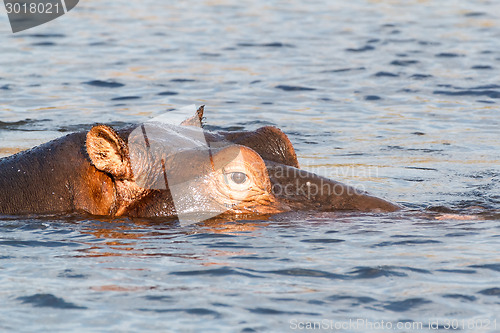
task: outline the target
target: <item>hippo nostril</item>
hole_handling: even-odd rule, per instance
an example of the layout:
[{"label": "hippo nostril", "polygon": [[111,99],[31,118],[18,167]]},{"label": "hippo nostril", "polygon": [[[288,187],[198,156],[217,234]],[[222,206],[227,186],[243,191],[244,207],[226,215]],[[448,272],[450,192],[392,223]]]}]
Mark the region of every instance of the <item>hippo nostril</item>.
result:
[{"label": "hippo nostril", "polygon": [[234,183],[238,184],[242,184],[246,182],[247,178],[247,176],[245,173],[241,172],[232,172],[231,175],[231,179]]}]

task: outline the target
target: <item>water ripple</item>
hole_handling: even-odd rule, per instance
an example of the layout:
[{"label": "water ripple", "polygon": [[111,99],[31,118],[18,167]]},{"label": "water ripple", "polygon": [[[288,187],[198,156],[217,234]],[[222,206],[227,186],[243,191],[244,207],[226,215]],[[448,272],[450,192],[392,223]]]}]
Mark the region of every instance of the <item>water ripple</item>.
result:
[{"label": "water ripple", "polygon": [[113,80],[104,81],[102,80],[93,80],[91,81],[83,82],[84,84],[97,87],[104,88],[119,88],[125,86],[125,84],[120,83]]},{"label": "water ripple", "polygon": [[396,312],[404,312],[408,311],[413,310],[416,308],[424,306],[424,305],[432,303],[430,300],[427,300],[423,298],[410,298],[402,301],[398,301],[390,302],[383,306],[385,309],[390,310]]},{"label": "water ripple", "polygon": [[61,298],[55,296],[51,294],[33,294],[35,295],[18,297],[17,300],[18,300],[25,304],[29,304],[35,307],[46,307],[58,309],[87,309],[86,307],[78,306],[70,302],[68,302]]}]

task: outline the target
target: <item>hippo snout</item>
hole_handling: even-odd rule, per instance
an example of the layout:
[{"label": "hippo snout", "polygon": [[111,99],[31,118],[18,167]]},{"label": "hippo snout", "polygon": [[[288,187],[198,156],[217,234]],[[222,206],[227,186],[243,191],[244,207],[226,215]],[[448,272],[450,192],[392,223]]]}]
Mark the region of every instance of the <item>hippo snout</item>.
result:
[{"label": "hippo snout", "polygon": [[400,209],[400,207],[385,200],[369,195],[365,192],[348,185],[320,176],[302,169],[273,162],[267,162],[267,168],[272,185],[272,192],[278,199],[286,203],[294,209],[327,211],[344,210],[373,211],[379,211],[392,212]]}]

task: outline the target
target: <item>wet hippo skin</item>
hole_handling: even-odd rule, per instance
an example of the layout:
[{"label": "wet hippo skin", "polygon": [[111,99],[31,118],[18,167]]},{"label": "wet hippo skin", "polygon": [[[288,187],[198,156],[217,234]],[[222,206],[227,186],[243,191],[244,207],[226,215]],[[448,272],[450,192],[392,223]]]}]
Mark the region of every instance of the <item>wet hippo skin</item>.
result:
[{"label": "wet hippo skin", "polygon": [[[132,168],[129,136],[137,126],[132,126],[117,130],[105,125],[96,125],[90,131],[74,133],[0,160],[0,214],[12,215],[21,214],[58,214],[78,212],[107,216],[174,217],[179,206],[174,205],[171,190],[176,184],[169,184],[165,177],[165,188],[144,187],[137,170],[146,169],[160,179],[166,170],[172,174],[181,175],[180,179],[198,179],[186,200],[191,210],[203,210],[224,207],[224,214],[270,214],[294,210],[334,211],[339,210],[378,211],[394,211],[400,208],[396,205],[369,195],[344,184],[301,170],[291,142],[283,132],[275,127],[267,126],[254,131],[222,132],[203,132],[206,140],[211,146],[209,163],[200,159],[197,151],[186,151],[181,163],[167,157],[155,161],[144,159],[138,169]],[[178,127],[154,125],[157,132],[165,131],[170,137],[178,134],[186,136],[195,130],[192,119],[188,119]],[[199,120],[204,116],[201,107],[195,118]],[[195,174],[202,169],[203,176]]]}]

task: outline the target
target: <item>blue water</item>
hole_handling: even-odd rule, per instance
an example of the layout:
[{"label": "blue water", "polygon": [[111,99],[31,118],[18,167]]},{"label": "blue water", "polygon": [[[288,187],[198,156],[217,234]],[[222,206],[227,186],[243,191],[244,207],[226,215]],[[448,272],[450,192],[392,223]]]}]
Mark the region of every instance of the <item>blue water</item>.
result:
[{"label": "blue water", "polygon": [[406,207],[401,213],[381,214],[295,212],[274,216],[264,221],[220,221],[183,227],[173,222],[69,216],[0,219],[0,331],[34,332],[103,331],[136,332],[269,332],[304,331],[308,324],[321,323],[325,332],[354,320],[359,326],[339,327],[344,332],[378,332],[390,330],[380,322],[391,323],[395,332],[449,331],[449,327],[472,332],[500,331],[500,146],[498,104],[500,97],[500,5],[493,1],[274,1],[134,2],[118,0],[111,2],[83,1],[68,14],[43,26],[13,35],[4,12],[0,25],[0,156],[6,156],[71,132],[87,129],[96,122],[115,125],[144,121],[174,107],[205,103],[208,129],[251,129],[270,124],[283,128],[295,145],[302,168],[354,185]]}]

